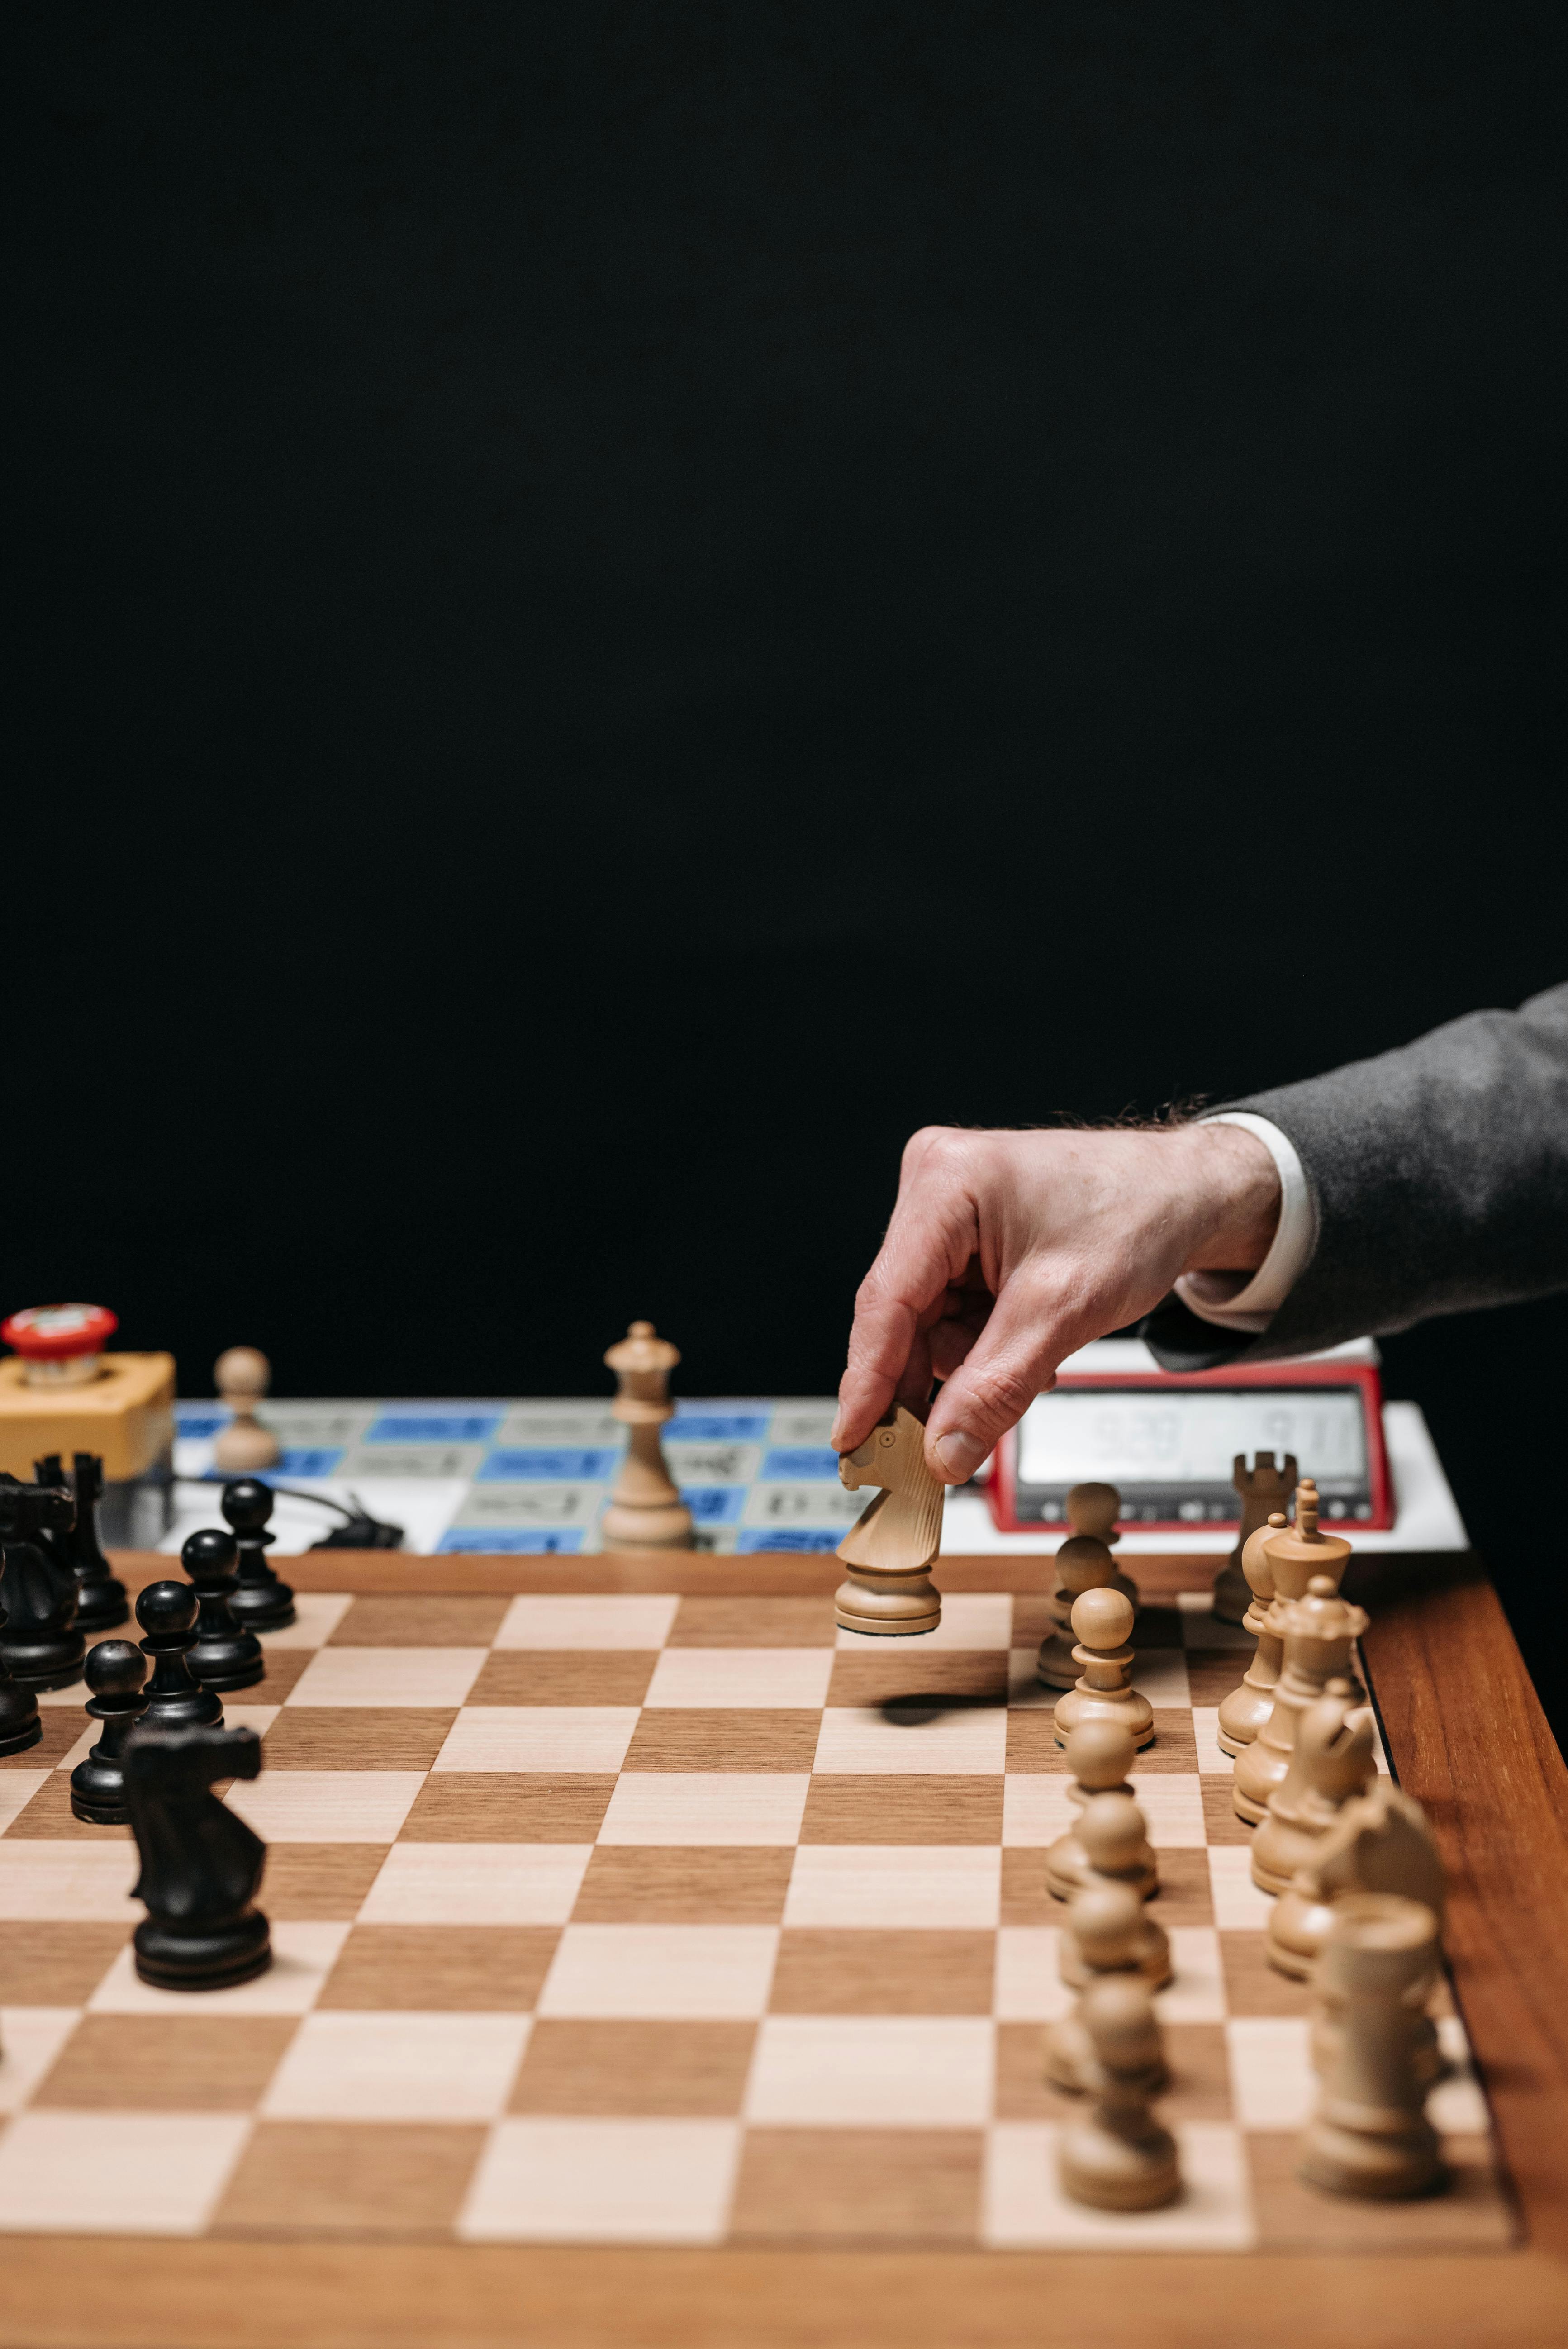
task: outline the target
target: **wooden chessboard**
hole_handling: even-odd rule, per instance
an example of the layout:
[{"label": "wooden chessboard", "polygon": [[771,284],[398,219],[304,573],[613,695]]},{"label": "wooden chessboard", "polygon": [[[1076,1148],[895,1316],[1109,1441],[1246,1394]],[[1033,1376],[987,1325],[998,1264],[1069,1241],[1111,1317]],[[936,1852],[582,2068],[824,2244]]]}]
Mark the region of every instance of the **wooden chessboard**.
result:
[{"label": "wooden chessboard", "polygon": [[[915,1644],[834,1633],[831,1558],[417,1558],[335,1556],[290,1562],[301,1620],[267,1641],[268,1676],[228,1709],[264,1733],[264,1775],[229,1795],[265,1837],[276,1963],[259,1982],[200,1999],[147,1989],[130,1971],[129,1836],[70,1818],[66,1771],[85,1744],[79,1690],[46,1699],[45,1743],[0,1764],[1,2264],[15,2288],[0,2340],[258,2341],[263,2307],[294,2341],[383,2339],[438,2273],[446,2339],[490,2339],[480,2307],[509,2268],[520,2291],[573,2271],[624,2281],[618,2339],[695,2337],[641,2330],[680,2276],[701,2307],[744,2271],[789,2273],[803,2323],[824,2271],[927,2278],[897,2331],[906,2340],[963,2275],[965,2321],[1013,2305],[1019,2272],[1111,2272],[1130,2313],[1175,2265],[1210,2277],[1349,2260],[1364,2277],[1487,2274],[1522,2312],[1544,2271],[1523,2241],[1553,2197],[1540,2187],[1542,2096],[1519,2094],[1519,2018],[1492,2087],[1501,2142],[1469,2061],[1503,2013],[1466,1856],[1485,1840],[1477,1806],[1432,1784],[1429,1631],[1445,1605],[1496,1606],[1472,1574],[1376,1611],[1365,1659],[1395,1770],[1430,1804],[1457,1882],[1449,1937],[1460,2006],[1439,2023],[1455,2071],[1433,2098],[1455,2184],[1434,2200],[1381,2207],[1320,2197],[1293,2178],[1295,2137],[1310,2095],[1305,1992],[1272,1971],[1213,1716],[1249,1646],[1208,1609],[1209,1560],[1129,1560],[1144,1585],[1138,1675],[1158,1724],[1134,1779],[1158,1851],[1177,1976],[1161,2000],[1174,2083],[1161,2109],[1181,2141],[1186,2191],[1169,2210],[1120,2218],[1080,2209],[1057,2191],[1052,2147],[1069,2106],[1041,2081],[1040,2024],[1066,2009],[1043,1854],[1068,1820],[1066,1774],[1033,1660],[1044,1630],[1045,1560],[944,1559],[942,1630]],[[249,2279],[245,2307],[209,2331],[181,2328],[179,2297],[215,2277]],[[115,2274],[156,2279],[156,2323],[91,2275],[113,2236]],[[136,1582],[170,1569],[150,1557],[123,1562]],[[733,2337],[838,2339],[832,2328]]]}]

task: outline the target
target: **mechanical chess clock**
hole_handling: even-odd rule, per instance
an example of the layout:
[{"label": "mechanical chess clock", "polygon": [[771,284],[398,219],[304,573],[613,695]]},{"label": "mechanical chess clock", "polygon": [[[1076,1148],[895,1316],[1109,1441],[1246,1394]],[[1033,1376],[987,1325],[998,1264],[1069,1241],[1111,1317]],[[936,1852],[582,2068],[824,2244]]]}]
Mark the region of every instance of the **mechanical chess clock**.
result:
[{"label": "mechanical chess clock", "polygon": [[1015,1532],[1065,1523],[1065,1495],[1074,1484],[1093,1479],[1116,1485],[1122,1497],[1120,1526],[1144,1533],[1237,1526],[1240,1502],[1231,1481],[1236,1454],[1295,1454],[1302,1473],[1316,1479],[1325,1518],[1375,1530],[1393,1526],[1393,1499],[1383,1433],[1381,1383],[1376,1361],[1346,1354],[1187,1373],[1122,1368],[1112,1357],[1125,1354],[1150,1363],[1143,1346],[1113,1342],[1084,1350],[998,1447],[985,1490],[998,1528]]}]

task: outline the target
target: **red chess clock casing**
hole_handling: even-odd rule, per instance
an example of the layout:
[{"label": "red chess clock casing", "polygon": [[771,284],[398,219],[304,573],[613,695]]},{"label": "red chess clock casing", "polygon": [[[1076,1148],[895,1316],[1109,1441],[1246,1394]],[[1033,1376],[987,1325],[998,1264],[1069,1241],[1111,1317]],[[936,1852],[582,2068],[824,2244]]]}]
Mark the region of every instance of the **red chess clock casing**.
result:
[{"label": "red chess clock casing", "polygon": [[[1289,1428],[1315,1396],[1334,1403],[1344,1417],[1353,1403],[1360,1437],[1361,1464],[1343,1500],[1334,1500],[1326,1512],[1346,1532],[1387,1529],[1394,1524],[1393,1494],[1383,1429],[1381,1382],[1377,1366],[1366,1361],[1323,1359],[1238,1365],[1201,1372],[1085,1371],[1062,1374],[1052,1394],[1069,1397],[1099,1393],[1111,1410],[1130,1420],[1161,1409],[1181,1415],[1187,1397],[1232,1397],[1244,1437],[1233,1445],[1239,1453],[1271,1447],[1279,1457],[1295,1449],[1303,1475],[1319,1475],[1310,1443],[1290,1441]],[[1226,1531],[1239,1524],[1239,1499],[1229,1487],[1230,1461],[1186,1490],[1177,1479],[1150,1474],[1139,1493],[1142,1471],[1099,1464],[1087,1444],[1076,1472],[1060,1479],[1063,1490],[1081,1478],[1114,1483],[1123,1493],[1122,1530],[1144,1533]],[[1033,1485],[1020,1474],[1021,1430],[1014,1429],[997,1445],[985,1491],[992,1517],[1003,1532],[1067,1530],[1057,1480]],[[1053,1396],[1046,1396],[1031,1409],[1050,1410]]]}]

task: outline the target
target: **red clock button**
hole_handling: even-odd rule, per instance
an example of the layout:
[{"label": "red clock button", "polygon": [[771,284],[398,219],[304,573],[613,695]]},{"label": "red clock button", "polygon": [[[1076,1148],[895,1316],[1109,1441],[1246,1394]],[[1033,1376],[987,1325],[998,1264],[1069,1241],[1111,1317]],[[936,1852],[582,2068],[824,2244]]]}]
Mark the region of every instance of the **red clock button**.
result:
[{"label": "red clock button", "polygon": [[108,1309],[89,1304],[71,1303],[22,1309],[0,1322],[0,1338],[26,1360],[61,1361],[100,1352],[118,1327],[118,1317]]}]

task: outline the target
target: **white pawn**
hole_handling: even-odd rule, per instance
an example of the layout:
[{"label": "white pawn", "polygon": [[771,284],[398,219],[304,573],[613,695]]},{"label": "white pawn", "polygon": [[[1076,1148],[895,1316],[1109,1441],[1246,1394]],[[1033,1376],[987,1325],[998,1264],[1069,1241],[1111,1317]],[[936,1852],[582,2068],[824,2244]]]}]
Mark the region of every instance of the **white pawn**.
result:
[{"label": "white pawn", "polygon": [[1107,1719],[1125,1728],[1136,1749],[1150,1744],[1155,1734],[1152,1710],[1147,1699],[1131,1685],[1132,1651],[1129,1644],[1135,1613],[1130,1601],[1118,1589],[1099,1588],[1088,1590],[1073,1604],[1071,1621],[1078,1643],[1073,1652],[1082,1672],[1074,1689],[1059,1699],[1053,1712],[1057,1742],[1065,1745],[1068,1734],[1084,1721]]},{"label": "white pawn", "polygon": [[[1140,1898],[1127,1888],[1106,1881],[1076,1895],[1071,1906],[1068,1927],[1086,1984],[1110,1973],[1140,1974],[1148,1947],[1147,1920]],[[1083,2021],[1081,1997],[1071,2013],[1047,2027],[1043,2047],[1045,2077],[1068,2093],[1081,2093],[1092,2084],[1095,2054]],[[1150,2093],[1159,2093],[1166,2082],[1162,2058],[1146,2081]]]},{"label": "white pawn", "polygon": [[[1132,1796],[1128,1776],[1134,1758],[1134,1744],[1125,1729],[1119,1723],[1093,1720],[1082,1723],[1067,1739],[1063,1754],[1074,1775],[1068,1797],[1080,1811],[1094,1795],[1106,1792]],[[1047,1850],[1046,1863],[1047,1888],[1058,1899],[1068,1899],[1085,1882],[1090,1864],[1078,1838],[1077,1822]]]},{"label": "white pawn", "polygon": [[219,1432],[213,1444],[213,1465],[223,1472],[247,1473],[278,1464],[283,1454],[276,1434],[257,1421],[255,1410],[270,1386],[271,1366],[264,1355],[248,1345],[229,1348],[214,1364],[213,1380],[221,1399],[232,1408],[232,1422]]},{"label": "white pawn", "polygon": [[[1060,1977],[1071,1987],[1082,1987],[1092,1971],[1078,1947],[1075,1926],[1078,1902],[1107,1887],[1122,1891],[1143,1902],[1157,1888],[1157,1877],[1141,1813],[1131,1798],[1109,1793],[1093,1798],[1086,1806],[1078,1828],[1078,1838],[1089,1864],[1083,1888],[1069,1901],[1068,1925],[1061,1939],[1059,1960]],[[1156,1989],[1162,1987],[1171,1979],[1169,1940],[1162,1926],[1144,1913],[1137,1956],[1139,1969]]]},{"label": "white pawn", "polygon": [[1072,2199],[1094,2208],[1122,2211],[1155,2208],[1174,2199],[1181,2185],[1176,2142],[1150,2112],[1151,2091],[1147,2084],[1152,2065],[1162,2064],[1160,2033],[1147,1986],[1133,1976],[1115,1976],[1094,1982],[1079,2002],[1084,2029],[1093,2052],[1090,2114],[1064,2129],[1058,2147],[1058,2175],[1063,2192]]}]

